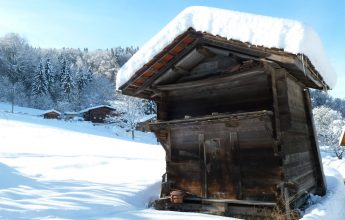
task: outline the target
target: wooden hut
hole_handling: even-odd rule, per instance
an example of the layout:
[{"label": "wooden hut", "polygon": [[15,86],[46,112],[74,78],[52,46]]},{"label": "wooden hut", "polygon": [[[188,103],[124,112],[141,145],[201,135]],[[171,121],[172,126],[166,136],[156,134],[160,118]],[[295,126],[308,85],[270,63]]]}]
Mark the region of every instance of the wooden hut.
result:
[{"label": "wooden hut", "polygon": [[107,116],[113,116],[117,114],[116,111],[116,109],[110,106],[104,105],[98,105],[100,106],[96,106],[85,109],[79,112],[82,114],[85,121],[90,121],[94,123],[104,123]]},{"label": "wooden hut", "polygon": [[231,40],[189,28],[168,44],[149,61],[134,73],[119,89],[125,94],[153,100],[157,103],[157,121],[150,124],[150,128],[156,135],[166,152],[166,172],[162,178],[161,197],[154,205],[158,209],[202,212],[246,218],[273,218],[280,213],[291,220],[291,210],[301,207],[306,200],[308,193],[325,195],[326,185],[313,123],[311,106],[308,88],[325,89],[329,87],[307,57],[285,52],[282,50],[252,45],[241,41]]},{"label": "wooden hut", "polygon": [[53,110],[48,110],[46,111],[42,114],[45,119],[56,119],[60,118],[61,114],[61,113],[57,111],[52,109]]}]

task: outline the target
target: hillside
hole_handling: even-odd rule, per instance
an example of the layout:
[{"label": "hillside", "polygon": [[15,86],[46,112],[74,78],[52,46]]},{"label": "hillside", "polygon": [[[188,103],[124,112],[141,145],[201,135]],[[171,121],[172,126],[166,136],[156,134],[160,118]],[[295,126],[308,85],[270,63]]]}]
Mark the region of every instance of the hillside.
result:
[{"label": "hillside", "polygon": [[[185,213],[162,211],[157,211],[147,208],[148,203],[159,196],[161,176],[165,171],[164,149],[157,144],[155,138],[150,134],[136,133],[136,142],[129,141],[131,135],[117,127],[107,126],[95,126],[87,122],[75,122],[52,120],[46,120],[37,116],[40,112],[34,109],[17,108],[14,114],[8,112],[9,105],[1,103],[0,111],[0,219],[172,219],[232,219],[193,213]],[[322,198],[314,196],[310,199],[311,204],[303,219],[322,219],[341,220],[345,215],[345,211],[342,207],[345,202],[345,189],[341,180],[345,177],[345,163],[334,158],[324,155],[323,162],[328,185],[327,195]]]}]

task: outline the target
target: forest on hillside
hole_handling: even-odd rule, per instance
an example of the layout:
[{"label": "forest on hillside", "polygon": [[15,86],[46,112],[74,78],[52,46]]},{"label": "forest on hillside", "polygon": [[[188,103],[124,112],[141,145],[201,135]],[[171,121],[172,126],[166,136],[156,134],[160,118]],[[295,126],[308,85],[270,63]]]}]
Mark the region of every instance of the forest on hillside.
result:
[{"label": "forest on hillside", "polygon": [[11,33],[0,38],[0,101],[12,103],[16,105],[41,109],[56,109],[62,111],[77,111],[92,106],[103,104],[109,104],[118,98],[115,88],[116,74],[117,70],[139,49],[136,47],[116,47],[103,50],[90,51],[86,48],[82,49],[65,48],[61,49],[48,49],[34,48],[23,38],[17,34]]}]

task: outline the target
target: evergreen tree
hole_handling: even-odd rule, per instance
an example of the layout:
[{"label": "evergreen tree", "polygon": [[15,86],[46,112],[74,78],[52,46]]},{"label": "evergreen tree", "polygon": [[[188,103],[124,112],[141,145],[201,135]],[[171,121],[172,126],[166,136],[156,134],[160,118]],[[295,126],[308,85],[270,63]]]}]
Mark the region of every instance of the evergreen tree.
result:
[{"label": "evergreen tree", "polygon": [[36,96],[39,95],[43,95],[47,94],[48,88],[48,84],[47,77],[44,70],[42,60],[40,60],[40,62],[37,68],[36,73],[34,76],[34,78],[32,84],[32,94]]},{"label": "evergreen tree", "polygon": [[86,86],[87,86],[90,81],[89,71],[79,67],[77,73],[77,82],[78,92],[82,92]]},{"label": "evergreen tree", "polygon": [[71,95],[73,90],[75,86],[73,77],[72,76],[70,67],[67,63],[66,59],[64,59],[64,64],[63,66],[65,67],[63,71],[62,72],[61,79],[61,83],[63,91],[67,96],[68,100],[72,99],[71,98]]},{"label": "evergreen tree", "polygon": [[51,87],[54,83],[55,81],[54,76],[52,70],[50,58],[47,58],[46,61],[44,70],[45,72],[46,78],[47,76],[48,87]]}]

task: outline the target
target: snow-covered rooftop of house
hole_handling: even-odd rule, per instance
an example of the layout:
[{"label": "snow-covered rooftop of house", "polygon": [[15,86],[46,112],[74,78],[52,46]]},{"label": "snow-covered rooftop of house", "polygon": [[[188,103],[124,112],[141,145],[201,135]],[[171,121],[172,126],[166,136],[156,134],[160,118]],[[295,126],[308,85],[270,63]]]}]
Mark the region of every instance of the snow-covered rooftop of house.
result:
[{"label": "snow-covered rooftop of house", "polygon": [[88,111],[91,110],[104,107],[109,108],[115,110],[116,110],[114,107],[106,105],[97,105],[99,106],[95,106],[88,108],[85,109],[80,111],[79,113],[83,113]]},{"label": "snow-covered rooftop of house", "polygon": [[294,54],[302,54],[306,55],[321,75],[330,88],[334,88],[336,81],[336,75],[325,52],[319,37],[313,29],[298,21],[291,20],[251,14],[221,9],[197,6],[193,6],[185,9],[149,41],[121,68],[117,74],[117,89],[127,82],[131,77],[137,71],[147,63],[166,46],[173,41],[176,37],[192,27],[197,31],[206,32],[210,34],[244,42],[248,42],[253,45],[262,46],[269,48],[279,48]]},{"label": "snow-covered rooftop of house", "polygon": [[145,122],[154,118],[158,116],[155,114],[149,114],[151,115],[146,115],[139,120],[139,122]]},{"label": "snow-covered rooftop of house", "polygon": [[81,112],[68,111],[63,113],[66,115],[77,115]]},{"label": "snow-covered rooftop of house", "polygon": [[53,109],[49,109],[51,110],[47,110],[43,112],[42,111],[42,115],[49,113],[54,112],[58,114],[62,114],[58,111]]}]

